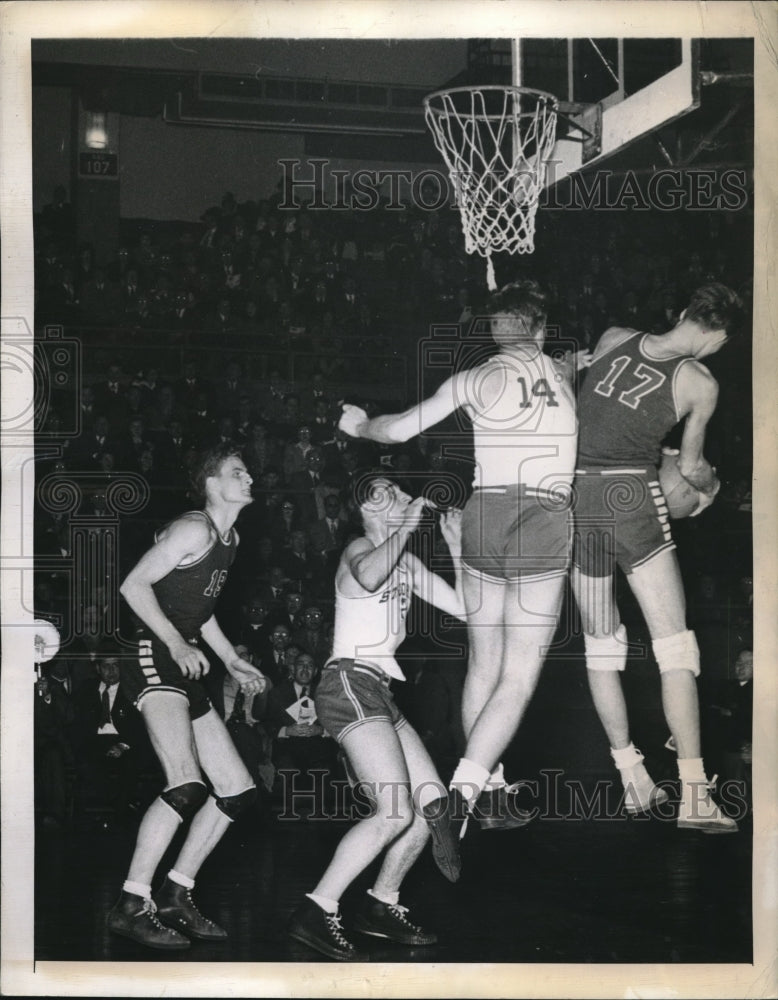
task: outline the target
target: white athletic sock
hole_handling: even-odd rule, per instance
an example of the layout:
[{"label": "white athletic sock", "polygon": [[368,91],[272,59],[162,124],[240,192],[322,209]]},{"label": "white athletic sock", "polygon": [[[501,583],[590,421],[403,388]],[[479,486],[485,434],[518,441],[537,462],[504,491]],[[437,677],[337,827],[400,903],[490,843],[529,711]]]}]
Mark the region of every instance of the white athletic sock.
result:
[{"label": "white athletic sock", "polygon": [[194,889],[195,881],[187,876],[173,869],[168,872],[168,878],[173,882],[181,886],[190,890]]},{"label": "white athletic sock", "polygon": [[707,784],[707,778],[705,774],[703,762],[703,758],[679,758],[677,762],[679,775],[683,784],[694,783],[703,783]]},{"label": "white athletic sock", "polygon": [[330,914],[337,914],[339,909],[339,901],[320,896],[313,893],[309,893],[305,895],[324,911]]},{"label": "white athletic sock", "polygon": [[486,783],[485,788],[488,790],[495,790],[506,786],[506,784],[502,762],[499,762],[496,768],[490,775]]},{"label": "white athletic sock", "polygon": [[367,894],[387,905],[394,906],[399,903],[399,891],[392,893],[387,892],[380,894],[373,889],[369,889]]},{"label": "white athletic sock", "polygon": [[630,742],[628,746],[623,748],[617,749],[611,748],[610,752],[617,769],[621,770],[633,767],[643,760],[643,754]]},{"label": "white athletic sock", "polygon": [[453,789],[457,789],[465,800],[472,803],[477,799],[490,776],[490,771],[473,761],[466,758],[461,758],[453,775],[449,787]]},{"label": "white athletic sock", "polygon": [[127,879],[122,886],[123,891],[139,896],[145,899],[151,899],[151,886],[149,885],[136,882]]}]

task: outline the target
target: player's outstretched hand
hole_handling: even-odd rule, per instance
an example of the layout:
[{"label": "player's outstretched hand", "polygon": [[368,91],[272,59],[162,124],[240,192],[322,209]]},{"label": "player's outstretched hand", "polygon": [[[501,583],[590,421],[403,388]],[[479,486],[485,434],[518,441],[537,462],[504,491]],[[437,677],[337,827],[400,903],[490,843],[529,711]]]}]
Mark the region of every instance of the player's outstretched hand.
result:
[{"label": "player's outstretched hand", "polygon": [[168,647],[171,657],[181,670],[185,677],[192,679],[198,679],[209,672],[210,664],[205,654],[196,646],[182,639]]},{"label": "player's outstretched hand", "polygon": [[575,370],[578,371],[589,367],[592,363],[594,355],[592,351],[586,350],[582,350],[575,352],[574,358]]},{"label": "player's outstretched hand", "polygon": [[360,429],[368,420],[367,413],[360,407],[350,404],[343,404],[343,410],[338,425],[339,429],[346,433],[350,436],[356,438],[360,437]]},{"label": "player's outstretched hand", "polygon": [[265,691],[268,681],[265,675],[250,663],[238,656],[224,665],[233,678],[238,681],[241,692],[245,695],[253,695],[260,694]]},{"label": "player's outstretched hand", "polygon": [[720,481],[716,478],[713,490],[709,493],[704,493],[699,490],[699,495],[700,499],[697,508],[688,516],[693,517],[698,516],[701,512],[711,505],[719,491],[721,485]]},{"label": "player's outstretched hand", "polygon": [[434,506],[431,502],[421,495],[410,502],[403,517],[403,524],[409,531],[413,531],[418,525],[425,509]]},{"label": "player's outstretched hand", "polygon": [[456,558],[461,555],[462,509],[452,507],[441,516],[440,523],[441,533],[448,546],[451,555]]}]

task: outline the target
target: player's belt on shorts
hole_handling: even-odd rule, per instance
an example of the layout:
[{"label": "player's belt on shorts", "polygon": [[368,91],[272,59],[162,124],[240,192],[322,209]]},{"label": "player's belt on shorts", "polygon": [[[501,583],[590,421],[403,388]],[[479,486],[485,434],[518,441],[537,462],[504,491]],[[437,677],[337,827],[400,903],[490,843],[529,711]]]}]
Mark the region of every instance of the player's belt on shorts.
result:
[{"label": "player's belt on shorts", "polygon": [[385,672],[371,665],[358,660],[347,658],[337,658],[327,662],[324,667],[325,670],[330,669],[337,669],[341,667],[348,669],[352,669],[357,672],[369,674],[383,684],[388,685],[391,679]]},{"label": "player's belt on shorts", "polygon": [[592,475],[600,475],[602,476],[628,474],[645,474],[649,471],[647,467],[621,467],[617,468],[610,467],[606,468],[598,468],[576,469],[575,476]]},{"label": "player's belt on shorts", "polygon": [[552,500],[558,500],[561,493],[565,493],[565,489],[561,488],[557,491],[552,491],[534,487],[527,486],[523,485],[512,486],[474,487],[474,493],[504,495],[510,493],[515,493],[527,496],[541,497]]}]

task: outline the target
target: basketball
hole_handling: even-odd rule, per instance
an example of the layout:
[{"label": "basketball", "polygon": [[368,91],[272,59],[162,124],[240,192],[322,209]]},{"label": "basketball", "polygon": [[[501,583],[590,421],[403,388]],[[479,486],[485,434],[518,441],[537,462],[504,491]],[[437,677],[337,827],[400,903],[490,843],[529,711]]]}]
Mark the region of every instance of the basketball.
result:
[{"label": "basketball", "polygon": [[659,481],[664,494],[670,518],[679,519],[687,517],[697,508],[700,498],[699,492],[682,475],[678,467],[678,455],[663,454],[661,465],[659,469]]}]

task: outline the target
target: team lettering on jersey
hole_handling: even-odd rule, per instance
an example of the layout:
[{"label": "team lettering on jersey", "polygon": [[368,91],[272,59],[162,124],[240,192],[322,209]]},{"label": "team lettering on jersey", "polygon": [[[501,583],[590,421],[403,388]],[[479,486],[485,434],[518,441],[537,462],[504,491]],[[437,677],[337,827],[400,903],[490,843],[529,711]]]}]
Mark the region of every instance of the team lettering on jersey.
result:
[{"label": "team lettering on jersey", "polygon": [[399,597],[401,615],[407,610],[410,600],[410,588],[406,580],[402,580],[397,584],[388,588],[381,593],[378,604],[384,604]]}]

